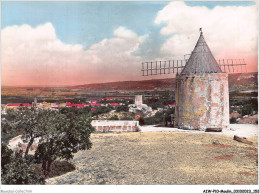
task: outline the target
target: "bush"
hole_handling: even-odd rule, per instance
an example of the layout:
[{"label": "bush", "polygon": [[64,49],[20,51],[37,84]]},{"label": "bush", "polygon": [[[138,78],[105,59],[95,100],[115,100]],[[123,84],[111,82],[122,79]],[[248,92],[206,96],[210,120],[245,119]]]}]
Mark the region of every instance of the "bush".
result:
[{"label": "bush", "polygon": [[155,116],[151,117],[148,117],[144,118],[144,121],[145,125],[152,125],[156,124],[163,123],[164,119],[163,120],[163,115],[162,113],[158,113],[158,115],[156,112]]},{"label": "bush", "polygon": [[114,115],[107,120],[119,120],[119,117],[116,115]]},{"label": "bush", "polygon": [[161,112],[156,112],[155,116],[151,117],[148,117],[144,118],[144,121],[145,125],[151,125],[163,123],[167,120],[168,121],[172,120],[171,119],[170,115],[173,114],[174,114],[175,110],[174,108],[170,108],[165,111]]},{"label": "bush", "polygon": [[144,118],[142,117],[140,117],[139,122],[139,123],[142,127],[145,123]]},{"label": "bush", "polygon": [[119,106],[116,108],[116,112],[128,112],[129,111],[129,107],[126,105],[121,105],[123,106]]},{"label": "bush", "polygon": [[94,116],[98,116],[98,115],[110,112],[112,109],[112,107],[108,106],[109,107],[103,106],[99,106],[101,107],[97,107],[95,111],[92,112],[93,117]]},{"label": "bush", "polygon": [[233,118],[233,116],[230,120],[230,124],[234,124],[237,123],[236,118]]},{"label": "bush", "polygon": [[35,173],[33,168],[27,164],[26,160],[22,157],[21,153],[13,153],[13,151],[9,149],[6,145],[2,144],[1,147],[1,178],[2,184],[12,184],[10,185],[19,184],[19,185],[26,184],[31,184],[29,185],[36,184],[45,184],[45,182],[44,178],[36,174]]},{"label": "bush", "polygon": [[125,114],[119,119],[122,120],[134,120],[133,116],[130,114]]},{"label": "bush", "polygon": [[254,105],[252,104],[247,104],[245,105],[244,105],[241,112],[242,114],[242,116],[247,115],[249,115],[253,113],[254,109]]}]

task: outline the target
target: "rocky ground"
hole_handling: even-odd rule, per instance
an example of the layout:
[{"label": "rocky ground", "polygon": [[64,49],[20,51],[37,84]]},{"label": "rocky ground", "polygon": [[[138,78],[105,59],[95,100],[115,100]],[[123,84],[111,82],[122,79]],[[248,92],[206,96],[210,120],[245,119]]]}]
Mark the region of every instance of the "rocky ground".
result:
[{"label": "rocky ground", "polygon": [[244,144],[233,140],[233,138],[229,136],[204,133],[161,132],[133,132],[131,133],[112,133],[92,134],[91,138],[93,143],[92,150],[81,151],[76,154],[71,162],[76,166],[76,170],[57,177],[51,178],[47,180],[47,184],[66,184],[89,185],[107,184],[120,185],[162,184],[173,185],[183,184],[187,185],[196,184],[212,184],[216,185],[231,184],[257,184],[258,170],[257,155],[258,142],[256,136],[247,139],[253,142],[253,145]]}]

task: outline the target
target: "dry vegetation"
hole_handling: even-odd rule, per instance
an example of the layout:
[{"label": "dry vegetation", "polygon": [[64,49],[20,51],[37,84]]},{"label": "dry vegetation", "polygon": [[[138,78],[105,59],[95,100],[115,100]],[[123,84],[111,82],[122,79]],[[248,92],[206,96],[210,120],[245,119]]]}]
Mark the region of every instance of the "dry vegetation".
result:
[{"label": "dry vegetation", "polygon": [[66,92],[64,91],[51,91],[50,87],[48,90],[40,89],[29,90],[22,88],[2,88],[1,96],[31,96],[44,97],[61,96],[78,96],[79,94],[75,92],[71,91]]},{"label": "dry vegetation", "polygon": [[78,152],[71,162],[76,166],[76,170],[55,178],[48,179],[46,184],[78,184],[82,185],[111,184],[131,184],[135,185],[146,184],[167,184],[171,185],[184,184],[257,184],[258,171],[257,154],[257,136],[248,140],[253,141],[253,145],[249,145],[237,142],[230,137],[219,135],[205,134],[197,134],[162,132],[139,133],[97,134],[93,134],[91,138],[93,143],[92,150],[82,151]]}]

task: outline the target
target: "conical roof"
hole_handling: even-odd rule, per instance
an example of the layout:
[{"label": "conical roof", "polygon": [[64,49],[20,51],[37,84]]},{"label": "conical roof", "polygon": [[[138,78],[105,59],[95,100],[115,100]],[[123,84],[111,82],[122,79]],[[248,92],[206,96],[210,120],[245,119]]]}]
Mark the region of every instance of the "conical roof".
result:
[{"label": "conical roof", "polygon": [[207,73],[220,73],[222,72],[220,68],[210,50],[204,38],[202,31],[201,30],[200,36],[194,49],[192,52],[192,53],[181,73],[182,74],[186,74]]}]

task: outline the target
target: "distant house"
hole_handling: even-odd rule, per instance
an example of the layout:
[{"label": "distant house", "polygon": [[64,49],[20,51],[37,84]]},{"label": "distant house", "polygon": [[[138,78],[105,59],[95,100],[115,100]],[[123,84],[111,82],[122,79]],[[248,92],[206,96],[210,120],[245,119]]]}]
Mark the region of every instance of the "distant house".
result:
[{"label": "distant house", "polygon": [[113,98],[108,98],[104,97],[106,98],[101,98],[101,100],[113,100]]},{"label": "distant house", "polygon": [[51,108],[56,109],[60,108],[59,105],[59,103],[51,103]]},{"label": "distant house", "polygon": [[11,106],[12,107],[17,106],[17,107],[22,105],[22,103],[16,103],[14,104],[7,104],[7,106]]},{"label": "distant house", "polygon": [[119,103],[109,103],[110,105],[111,106],[115,108],[115,107],[119,106]]},{"label": "distant house", "polygon": [[98,107],[102,105],[99,103],[91,103],[91,106],[97,106]]},{"label": "distant house", "polygon": [[169,105],[164,105],[165,108],[172,108],[176,106],[176,104],[167,104]]},{"label": "distant house", "polygon": [[73,103],[69,102],[66,102],[66,105],[67,107],[71,105]]},{"label": "distant house", "polygon": [[29,107],[33,105],[29,103],[22,103],[22,106]]},{"label": "distant house", "polygon": [[84,106],[84,104],[70,104],[70,108],[71,107],[83,108]]},{"label": "distant house", "polygon": [[6,109],[17,109],[21,107],[22,105],[22,103],[16,103],[14,104],[7,104]]}]

